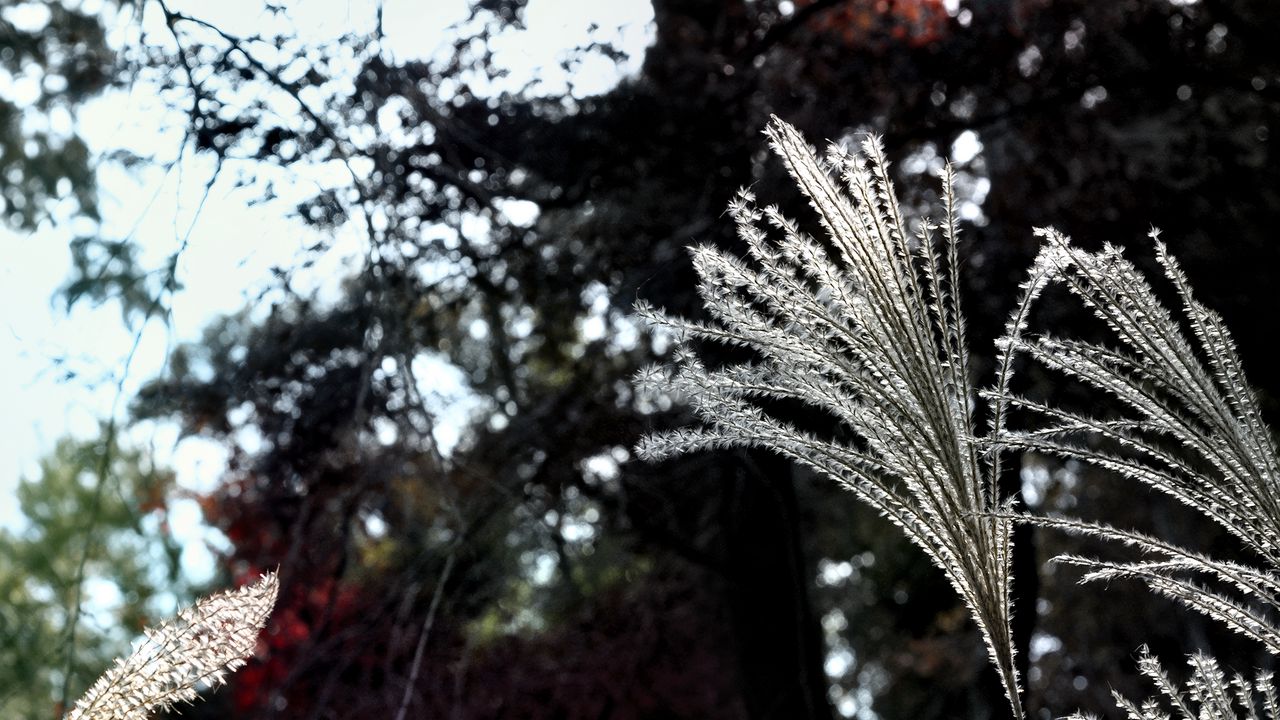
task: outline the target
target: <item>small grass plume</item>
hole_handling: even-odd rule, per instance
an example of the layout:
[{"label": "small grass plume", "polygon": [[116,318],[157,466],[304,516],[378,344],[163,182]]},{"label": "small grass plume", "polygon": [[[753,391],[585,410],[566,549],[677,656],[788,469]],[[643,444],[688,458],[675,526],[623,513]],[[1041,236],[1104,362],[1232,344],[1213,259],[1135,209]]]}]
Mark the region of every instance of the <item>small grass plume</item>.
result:
[{"label": "small grass plume", "polygon": [[132,653],[117,660],[114,666],[101,676],[77,702],[65,720],[142,720],[158,710],[171,708],[181,702],[194,702],[200,689],[222,684],[228,674],[241,667],[256,648],[258,637],[274,606],[279,588],[277,574],[270,572],[251,585],[203,598],[191,607],[180,610],[176,617],[146,631]]}]

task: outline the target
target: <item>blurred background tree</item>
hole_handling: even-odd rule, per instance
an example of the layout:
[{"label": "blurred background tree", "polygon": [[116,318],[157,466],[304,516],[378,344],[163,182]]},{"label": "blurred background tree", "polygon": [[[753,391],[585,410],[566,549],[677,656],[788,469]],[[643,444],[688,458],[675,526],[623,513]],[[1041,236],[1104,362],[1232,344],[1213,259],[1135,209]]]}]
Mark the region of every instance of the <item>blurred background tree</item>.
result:
[{"label": "blurred background tree", "polygon": [[88,149],[74,129],[73,110],[118,79],[111,74],[116,62],[98,14],[54,0],[28,3],[25,11],[0,17],[0,69],[5,75],[5,87],[0,93],[0,212],[8,224],[31,230],[46,215],[49,203],[55,199],[69,203],[74,211],[96,217],[95,187]]},{"label": "blurred background tree", "polygon": [[[67,673],[74,675],[72,691],[78,695],[121,652],[128,649],[133,636],[157,618],[168,617],[180,602],[190,601],[190,590],[179,569],[179,549],[167,532],[169,516],[166,498],[174,489],[172,473],[152,466],[141,453],[110,447],[102,439],[84,442],[63,440],[41,464],[41,474],[19,485],[17,501],[28,524],[19,532],[0,529],[0,705],[15,719],[60,716],[54,704]],[[66,611],[80,600],[93,606],[70,623]],[[71,642],[77,651],[69,657],[62,651]],[[110,481],[99,484],[99,467],[110,464],[101,474]],[[95,517],[91,531],[86,518]]]},{"label": "blurred background tree", "polygon": [[[183,712],[198,717],[430,717],[665,718],[990,717],[1004,705],[975,629],[939,575],[888,526],[834,489],[766,454],[716,454],[653,466],[631,462],[628,448],[644,431],[690,421],[679,407],[649,406],[631,395],[629,376],[664,353],[666,339],[641,335],[627,317],[638,297],[691,317],[701,309],[683,247],[696,241],[738,247],[721,209],[741,185],[806,217],[779,165],[767,159],[759,133],[770,113],[784,117],[816,140],[882,132],[910,202],[923,208],[936,196],[934,173],[948,158],[958,166],[965,227],[965,294],[979,373],[1036,246],[1030,228],[1051,223],[1085,243],[1130,243],[1144,260],[1147,225],[1157,222],[1203,298],[1227,317],[1274,423],[1280,376],[1269,370],[1280,322],[1266,296],[1280,250],[1272,238],[1280,167],[1270,159],[1269,127],[1277,121],[1280,11],[1259,0],[810,0],[653,0],[652,41],[636,73],[600,93],[546,80],[506,90],[494,39],[521,28],[531,0],[480,0],[453,30],[449,52],[405,61],[386,49],[380,5],[369,4],[370,27],[321,44],[273,30],[239,37],[188,8],[150,0],[137,6],[145,31],[108,65],[91,16],[51,11],[41,44],[88,24],[82,49],[22,61],[46,66],[92,57],[105,82],[153,82],[185,119],[185,142],[265,199],[310,167],[339,167],[342,178],[298,203],[297,218],[328,233],[357,227],[365,258],[332,296],[294,290],[293,282],[332,249],[321,242],[281,269],[261,300],[174,351],[168,368],[132,399],[133,418],[169,420],[227,447],[231,458],[220,486],[200,499],[206,520],[231,540],[220,565],[224,582],[279,566],[283,593],[261,657],[210,702]],[[1017,622],[1031,712],[1038,717],[1110,709],[1110,687],[1135,694],[1132,653],[1143,642],[1169,658],[1197,647],[1256,666],[1257,650],[1134,588],[1076,588],[1073,574],[1043,564],[1075,540],[1026,530],[1019,536]],[[1003,482],[1041,512],[1065,509],[1230,551],[1230,542],[1154,497],[1085,470],[1030,456]],[[117,298],[150,316],[178,286],[175,264],[141,269],[128,239],[85,236],[78,242],[67,300]],[[52,193],[76,194],[91,214],[90,161],[80,153],[50,186],[45,168],[6,172],[4,188],[34,207]],[[443,442],[436,389],[461,384],[470,400],[458,441]],[[607,31],[564,54],[563,69],[626,59]],[[1064,297],[1041,313],[1054,332],[1092,332],[1085,313]],[[1028,377],[1034,391],[1068,394],[1045,377]],[[286,17],[302,7],[267,5],[269,17]]]}]

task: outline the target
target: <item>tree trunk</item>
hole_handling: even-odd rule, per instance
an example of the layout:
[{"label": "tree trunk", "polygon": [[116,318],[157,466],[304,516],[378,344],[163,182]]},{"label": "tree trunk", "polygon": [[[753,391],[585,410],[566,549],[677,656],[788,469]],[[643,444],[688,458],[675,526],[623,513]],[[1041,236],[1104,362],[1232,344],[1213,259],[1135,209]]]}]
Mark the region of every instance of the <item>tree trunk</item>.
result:
[{"label": "tree trunk", "polygon": [[743,696],[750,719],[830,719],[833,713],[827,696],[828,683],[823,671],[824,651],[821,631],[810,600],[811,569],[804,556],[798,507],[791,465],[774,455],[752,454],[726,492],[724,512],[727,605],[731,610]]}]

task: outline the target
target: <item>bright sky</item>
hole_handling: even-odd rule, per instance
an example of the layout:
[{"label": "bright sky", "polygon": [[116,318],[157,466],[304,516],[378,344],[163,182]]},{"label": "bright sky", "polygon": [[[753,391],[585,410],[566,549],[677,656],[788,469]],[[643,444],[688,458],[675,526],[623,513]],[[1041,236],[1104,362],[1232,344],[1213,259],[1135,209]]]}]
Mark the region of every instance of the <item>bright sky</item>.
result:
[{"label": "bright sky", "polygon": [[[82,305],[69,315],[51,300],[70,270],[69,228],[44,228],[28,237],[0,229],[0,396],[6,403],[0,418],[0,526],[21,526],[12,492],[21,476],[35,477],[37,461],[65,434],[91,438],[111,412],[121,417],[132,391],[162,370],[168,350],[180,342],[197,339],[202,328],[217,315],[240,310],[270,279],[272,265],[291,265],[300,248],[315,241],[307,229],[286,217],[294,203],[315,185],[283,189],[280,201],[249,206],[255,192],[234,189],[234,172],[224,171],[198,217],[193,214],[213,166],[204,158],[184,157],[168,175],[157,169],[131,176],[109,166],[99,171],[106,230],[122,235],[131,230],[152,267],[188,239],[178,270],[183,289],[173,301],[172,325],[151,324],[144,332],[120,393],[115,390],[135,338],[113,303],[97,309]],[[514,70],[508,83],[515,88],[536,77],[550,93],[571,85],[577,95],[603,91],[637,69],[652,35],[652,8],[643,0],[531,0],[526,12],[527,31],[508,33],[494,42],[498,61]],[[114,92],[84,108],[76,126],[95,152],[124,148],[169,159],[178,154],[183,116],[166,113],[149,94],[151,88],[135,86],[131,92]],[[466,0],[385,0],[385,27],[390,52],[398,61],[441,52],[449,26],[466,16]],[[149,445],[178,471],[181,485],[207,488],[221,473],[223,458],[216,445],[198,440],[178,441],[174,427],[140,428],[130,439]],[[297,0],[290,15],[302,38],[322,41],[352,30],[372,27],[374,3],[349,0]],[[208,20],[236,36],[258,33],[269,19],[260,0],[170,2],[172,8]],[[558,69],[562,53],[593,38],[618,40],[633,57],[622,69],[602,57],[581,63],[570,76]],[[184,564],[197,582],[210,571],[193,504],[175,505],[172,526],[192,528]],[[310,277],[316,287],[335,282],[350,258],[360,254],[360,238],[355,232],[341,235],[325,264]],[[447,402],[459,389],[436,388]],[[0,95],[14,92],[0,77]],[[54,368],[55,358],[68,358],[66,366]],[[62,378],[66,368],[78,373],[72,380]],[[157,24],[153,14],[146,17],[147,28]],[[463,414],[452,414],[455,429]]]}]

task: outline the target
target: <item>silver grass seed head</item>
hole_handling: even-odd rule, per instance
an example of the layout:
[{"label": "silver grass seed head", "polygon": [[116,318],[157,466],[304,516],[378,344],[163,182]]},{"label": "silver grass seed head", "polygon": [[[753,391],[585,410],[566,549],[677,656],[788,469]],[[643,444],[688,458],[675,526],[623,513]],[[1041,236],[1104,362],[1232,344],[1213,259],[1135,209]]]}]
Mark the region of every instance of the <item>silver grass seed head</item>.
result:
[{"label": "silver grass seed head", "polygon": [[227,675],[242,666],[255,651],[258,637],[276,603],[279,587],[278,576],[273,571],[262,576],[257,582],[235,590],[215,594],[199,600],[194,606],[180,610],[175,618],[148,629],[131,654],[121,658],[90,687],[67,716],[65,720],[142,720],[156,710],[195,700],[200,689],[224,683]]}]

